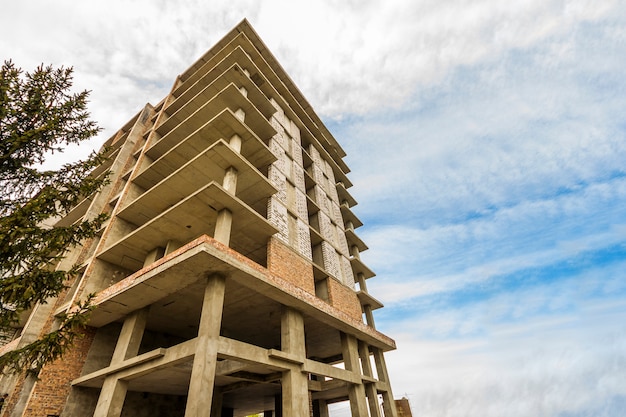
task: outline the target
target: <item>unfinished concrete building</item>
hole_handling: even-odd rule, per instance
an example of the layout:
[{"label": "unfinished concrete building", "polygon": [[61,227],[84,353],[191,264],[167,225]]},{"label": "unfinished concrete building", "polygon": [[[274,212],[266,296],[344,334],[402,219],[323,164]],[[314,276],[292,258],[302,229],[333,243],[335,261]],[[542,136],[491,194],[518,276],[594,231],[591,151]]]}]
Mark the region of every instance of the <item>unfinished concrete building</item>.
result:
[{"label": "unfinished concrete building", "polygon": [[116,417],[121,416],[245,416],[261,412],[265,416],[329,416],[328,404],[349,400],[352,416],[397,417],[383,352],[396,348],[393,340],[376,330],[372,311],[383,306],[367,292],[366,280],[375,275],[358,256],[367,247],[354,231],[362,224],[350,209],[356,203],[347,190],[351,186],[343,158],[345,153],[250,25],[245,19],[177,79],[168,95],[156,107],[149,104],[107,141],[111,157],[94,175],[112,170],[111,182],[102,191],[79,204],[69,215],[56,221],[59,226],[106,211],[111,217],[97,238],[72,251],[59,268],[80,262],[84,272],[60,298],[35,308],[2,352],[17,349],[54,327],[56,317],[91,292],[98,295],[85,334],[62,360],[44,367],[37,379],[24,375],[3,378],[0,389],[10,394],[2,416]]}]

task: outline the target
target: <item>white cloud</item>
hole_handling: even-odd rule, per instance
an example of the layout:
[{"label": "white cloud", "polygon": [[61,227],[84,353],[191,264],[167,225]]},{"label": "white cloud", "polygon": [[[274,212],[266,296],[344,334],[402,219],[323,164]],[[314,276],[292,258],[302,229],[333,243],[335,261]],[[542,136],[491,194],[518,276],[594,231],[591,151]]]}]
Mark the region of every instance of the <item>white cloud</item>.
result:
[{"label": "white cloud", "polygon": [[[580,303],[577,310],[558,315],[541,314],[531,318],[495,323],[492,319],[496,310],[508,310],[537,303],[535,298],[545,299],[559,289],[558,285],[545,291],[523,291],[515,295],[507,294],[459,308],[454,315],[441,318],[439,312],[426,313],[424,317],[403,321],[388,329],[396,336],[399,350],[388,355],[388,364],[394,377],[395,396],[408,395],[416,415],[428,417],[441,416],[501,416],[504,411],[507,416],[555,416],[568,411],[576,415],[613,416],[602,411],[608,404],[615,403],[626,391],[621,381],[626,370],[626,333],[621,325],[626,318],[626,303],[621,299],[612,303],[602,300]],[[432,327],[463,326],[474,322],[482,331],[435,339],[418,324],[414,326],[416,319],[424,323],[430,321]]]},{"label": "white cloud", "polygon": [[459,223],[434,225],[425,228],[401,224],[382,225],[365,229],[361,235],[371,248],[361,257],[380,275],[367,284],[380,300],[386,303],[402,302],[417,297],[462,289],[528,270],[541,268],[582,259],[586,256],[626,242],[626,220],[621,216],[623,204],[626,204],[626,180],[618,178],[605,183],[593,184],[573,192],[537,201],[526,201],[510,207],[499,208],[491,213]]}]

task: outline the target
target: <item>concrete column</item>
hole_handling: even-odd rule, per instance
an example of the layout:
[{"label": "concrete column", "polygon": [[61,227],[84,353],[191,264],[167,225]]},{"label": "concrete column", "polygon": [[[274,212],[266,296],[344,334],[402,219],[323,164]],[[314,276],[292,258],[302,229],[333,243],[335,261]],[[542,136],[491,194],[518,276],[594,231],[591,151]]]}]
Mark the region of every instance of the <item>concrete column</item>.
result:
[{"label": "concrete column", "polygon": [[[370,411],[370,417],[381,417],[380,408],[378,402],[378,396],[375,384],[371,383],[365,383],[365,389]],[[358,345],[359,354],[364,375],[371,377],[374,376],[370,360],[369,348],[367,344],[363,342],[359,342]]]},{"label": "concrete column", "polygon": [[375,329],[375,325],[372,307],[368,304],[362,307],[366,317],[366,323],[371,327]]},{"label": "concrete column", "polygon": [[93,417],[119,417],[121,414],[127,391],[128,382],[120,380],[114,377],[107,377],[104,382],[102,387],[100,396]]},{"label": "concrete column", "polygon": [[236,110],[234,114],[239,120],[243,122],[245,119],[245,111],[242,109],[240,108]]},{"label": "concrete column", "polygon": [[173,240],[168,240],[168,241],[165,248],[165,255],[167,255],[180,248],[182,245],[179,241]]},{"label": "concrete column", "polygon": [[313,416],[316,417],[329,417],[329,413],[328,406],[326,400],[321,399],[313,401]]},{"label": "concrete column", "polygon": [[[149,308],[144,308],[133,313],[126,318],[122,328],[111,360],[111,364],[117,364],[137,355],[146,325]],[[127,390],[128,382],[119,380],[114,374],[106,378],[103,384],[94,415],[94,417],[120,417]]]},{"label": "concrete column", "polygon": [[[366,317],[366,324],[375,329],[375,325],[372,307],[369,305],[363,305],[363,311]],[[366,280],[363,273],[357,273],[357,281],[359,285],[359,289],[364,292],[368,293],[367,287]],[[354,248],[358,251],[357,247],[352,247]]]},{"label": "concrete column", "polygon": [[143,267],[145,267],[151,264],[162,257],[164,255],[165,249],[161,247],[156,247],[146,255],[146,257],[144,261]]},{"label": "concrete column", "polygon": [[191,375],[185,417],[211,417],[212,406],[219,337],[222,317],[225,288],[225,277],[217,273],[208,277],[205,289],[196,348]]},{"label": "concrete column", "polygon": [[359,288],[361,291],[368,292],[367,287],[366,281],[365,277],[363,273],[359,272],[358,274],[357,272],[357,281],[359,285]]},{"label": "concrete column", "polygon": [[[309,403],[308,380],[307,375],[298,370],[284,371],[281,379],[282,387],[282,411],[285,416],[309,416]],[[304,323],[302,314],[294,309],[287,307],[283,307],[281,319],[281,350],[297,357],[302,360],[306,359]]]},{"label": "concrete column", "polygon": [[229,144],[233,150],[234,150],[238,153],[241,153],[242,142],[242,138],[239,135],[235,134],[229,139]]},{"label": "concrete column", "polygon": [[238,173],[237,169],[231,166],[225,172],[222,185],[225,190],[234,195],[236,194],[236,189],[237,183]]},{"label": "concrete column", "polygon": [[[346,334],[342,332],[341,337],[342,351],[345,369],[361,375],[361,370],[359,362],[358,345],[358,341],[354,336]],[[350,384],[348,390],[352,417],[367,417],[368,415],[365,391],[363,384]]]},{"label": "concrete column", "polygon": [[111,362],[113,364],[121,362],[129,358],[137,355],[143,335],[147,321],[149,307],[136,311],[126,318],[122,327]]},{"label": "concrete column", "polygon": [[223,209],[218,212],[216,223],[214,237],[216,240],[228,246],[229,245],[232,226],[232,212],[227,209]]},{"label": "concrete column", "polygon": [[379,380],[387,383],[387,390],[382,393],[383,402],[384,417],[398,417],[397,411],[395,405],[395,401],[392,393],[385,361],[383,351],[377,348],[372,349],[377,371],[378,377]]},{"label": "concrete column", "polygon": [[[232,226],[232,213],[228,209],[219,210],[217,217],[214,238],[225,245],[229,245]],[[236,194],[236,188],[237,184],[238,172],[235,168],[231,166],[226,171],[223,180],[222,185],[225,190],[234,195]],[[230,139],[229,144],[236,152],[240,153],[242,141],[240,136],[235,134]]]}]

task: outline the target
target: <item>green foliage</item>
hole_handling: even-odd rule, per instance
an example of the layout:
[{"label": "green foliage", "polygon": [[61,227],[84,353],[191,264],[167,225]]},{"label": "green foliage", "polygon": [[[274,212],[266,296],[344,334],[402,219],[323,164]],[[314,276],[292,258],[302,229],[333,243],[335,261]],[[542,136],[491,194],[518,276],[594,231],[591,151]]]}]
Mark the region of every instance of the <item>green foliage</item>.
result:
[{"label": "green foliage", "polygon": [[76,337],[80,337],[80,330],[85,326],[88,319],[88,314],[94,307],[90,304],[94,295],[90,295],[86,301],[77,304],[76,308],[67,314],[62,314],[57,318],[60,322],[60,327],[56,330],[48,333],[38,340],[23,347],[9,352],[0,357],[0,368],[2,372],[11,373],[18,373],[24,371],[37,375],[43,366],[61,357],[69,347],[71,347]]},{"label": "green foliage", "polygon": [[[38,67],[34,72],[25,74],[9,60],[3,64],[0,74],[0,327],[14,326],[18,321],[21,313],[60,294],[67,282],[78,273],[78,265],[63,270],[55,268],[68,249],[95,235],[107,216],[102,215],[63,227],[51,227],[55,219],[66,214],[81,201],[94,193],[107,181],[106,176],[93,177],[88,174],[105,160],[103,154],[92,153],[86,160],[66,164],[56,170],[42,170],[37,168],[49,155],[60,152],[69,144],[76,144],[94,137],[100,130],[90,118],[86,107],[88,91],[71,94],[72,68]],[[45,361],[57,358],[73,339],[76,327],[85,323],[81,315],[72,314],[63,318],[58,330],[22,349],[0,357],[0,365],[16,370],[33,367],[39,370]],[[83,313],[89,310],[89,305],[81,305],[78,310]]]}]

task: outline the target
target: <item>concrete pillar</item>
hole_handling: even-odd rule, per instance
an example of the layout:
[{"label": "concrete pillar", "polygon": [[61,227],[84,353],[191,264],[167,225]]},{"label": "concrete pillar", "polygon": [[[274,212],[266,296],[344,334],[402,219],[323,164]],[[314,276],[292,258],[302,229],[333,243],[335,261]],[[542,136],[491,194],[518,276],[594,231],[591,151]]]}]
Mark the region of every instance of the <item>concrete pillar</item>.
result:
[{"label": "concrete pillar", "polygon": [[357,281],[359,285],[359,288],[361,291],[368,292],[367,287],[366,281],[365,277],[363,273],[359,272],[358,274],[357,272]]},{"label": "concrete pillar", "polygon": [[[375,384],[371,383],[365,383],[365,389],[370,411],[370,417],[381,417],[379,404],[378,403],[378,396]],[[370,360],[369,348],[367,344],[363,342],[359,342],[358,345],[359,354],[364,375],[370,377],[374,376]]]},{"label": "concrete pillar", "polygon": [[[309,403],[308,380],[308,376],[298,370],[284,371],[281,379],[282,387],[282,412],[287,416],[309,416]],[[283,307],[281,319],[281,350],[297,357],[302,360],[306,359],[304,323],[303,317],[301,313],[289,307]]]},{"label": "concrete pillar", "polygon": [[395,401],[392,393],[385,361],[383,351],[377,348],[372,348],[375,363],[379,380],[387,383],[387,391],[382,392],[383,402],[384,417],[398,417],[397,411],[395,405]]},{"label": "concrete pillar", "polygon": [[107,377],[104,382],[102,387],[100,396],[94,413],[94,417],[119,417],[121,414],[127,391],[128,382],[120,380],[114,377]]},{"label": "concrete pillar", "polygon": [[218,212],[216,223],[214,237],[216,240],[228,246],[229,245],[232,226],[232,212],[227,209],[223,209]]},{"label": "concrete pillar", "polygon": [[151,264],[162,257],[164,257],[163,256],[165,252],[165,248],[160,247],[156,247],[146,255],[146,257],[144,261],[143,267],[145,267]]},{"label": "concrete pillar", "polygon": [[329,417],[329,413],[328,406],[326,400],[320,399],[318,400],[314,400],[313,403],[313,416],[316,417]]},{"label": "concrete pillar", "polygon": [[[146,325],[149,308],[145,308],[136,311],[126,318],[123,325],[111,360],[111,364],[117,364],[137,355]],[[128,382],[120,380],[113,374],[105,379],[94,413],[94,417],[120,417],[127,390]]]},{"label": "concrete pillar", "polygon": [[234,114],[239,120],[243,122],[245,119],[245,111],[242,109],[240,108],[236,110]]},{"label": "concrete pillar", "polygon": [[225,190],[234,195],[236,194],[236,189],[237,183],[238,173],[237,169],[231,166],[225,172],[222,185]]},{"label": "concrete pillar", "polygon": [[[354,336],[346,334],[342,332],[341,337],[342,351],[344,362],[344,366],[346,370],[361,374],[361,370],[359,362],[358,345],[358,341]],[[368,415],[365,391],[363,384],[350,384],[348,390],[352,417],[367,417]]]},{"label": "concrete pillar", "polygon": [[147,321],[149,306],[140,310],[135,311],[125,319],[123,326],[121,330],[111,362],[113,364],[121,362],[129,358],[137,355],[143,335]]},{"label": "concrete pillar", "polygon": [[217,273],[208,277],[205,289],[196,348],[191,375],[185,417],[210,417],[211,415],[217,359],[218,346],[222,317],[225,288],[225,277]]},{"label": "concrete pillar", "polygon": [[178,249],[183,246],[181,242],[174,240],[168,240],[168,241],[165,248],[165,255],[167,255]]},{"label": "concrete pillar", "polygon": [[[229,245],[232,226],[232,213],[227,209],[223,209],[218,212],[214,234],[214,238],[225,245]],[[223,180],[222,185],[225,190],[234,195],[236,194],[236,188],[237,184],[238,172],[235,168],[231,166],[226,171]],[[240,136],[235,134],[230,139],[229,144],[236,152],[240,153],[242,141]]]},{"label": "concrete pillar", "polygon": [[242,142],[242,138],[237,134],[235,134],[230,138],[229,143],[230,147],[238,153],[241,153]]},{"label": "concrete pillar", "polygon": [[363,306],[363,310],[365,314],[366,318],[366,324],[375,329],[375,325],[372,307],[368,304]]},{"label": "concrete pillar", "polygon": [[[375,325],[372,307],[369,305],[363,305],[363,311],[366,317],[366,324],[375,329]],[[357,282],[359,285],[359,289],[364,292],[368,293],[367,287],[366,280],[363,273],[357,273]],[[358,248],[354,247],[353,248],[358,252]]]}]

